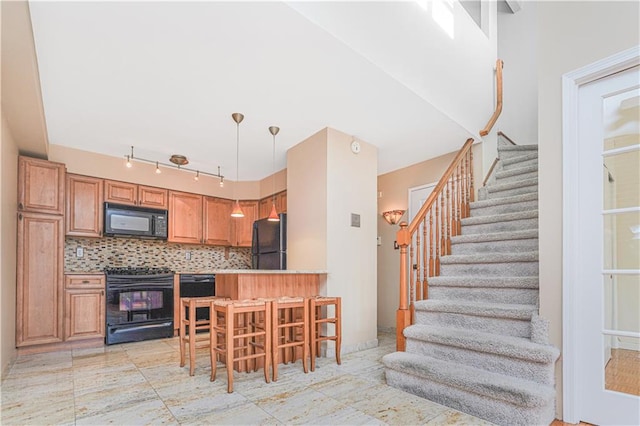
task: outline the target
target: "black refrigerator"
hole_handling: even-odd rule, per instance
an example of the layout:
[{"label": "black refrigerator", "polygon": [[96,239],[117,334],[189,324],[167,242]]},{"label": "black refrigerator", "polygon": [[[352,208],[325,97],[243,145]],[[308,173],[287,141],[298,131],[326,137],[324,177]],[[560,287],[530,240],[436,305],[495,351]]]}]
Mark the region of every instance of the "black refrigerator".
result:
[{"label": "black refrigerator", "polygon": [[286,227],[286,213],[279,214],[280,221],[270,221],[267,219],[262,219],[255,221],[253,225],[252,244],[252,269],[271,270],[286,270],[286,252],[287,246],[286,242],[287,238]]}]

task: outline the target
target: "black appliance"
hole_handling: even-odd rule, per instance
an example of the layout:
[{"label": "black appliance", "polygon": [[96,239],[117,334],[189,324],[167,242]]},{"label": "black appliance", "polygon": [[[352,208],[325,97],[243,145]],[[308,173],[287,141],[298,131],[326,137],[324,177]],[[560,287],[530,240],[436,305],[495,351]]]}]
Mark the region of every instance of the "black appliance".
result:
[{"label": "black appliance", "polygon": [[284,213],[279,214],[280,221],[270,221],[267,219],[262,219],[255,221],[253,225],[252,246],[252,269],[273,270],[286,270],[286,251],[287,247],[286,222],[287,215]]},{"label": "black appliance", "polygon": [[173,284],[174,276],[173,272],[167,268],[142,268],[105,268],[107,297],[106,298],[106,334],[105,341],[107,345],[169,337],[173,337],[174,323],[173,319],[174,311],[173,295],[174,291]]},{"label": "black appliance", "polygon": [[[180,297],[200,297],[215,296],[215,274],[180,274]],[[205,307],[196,308],[196,320],[209,320],[209,308]],[[188,309],[187,307],[186,315],[188,315]]]},{"label": "black appliance", "polygon": [[104,202],[104,232],[106,236],[131,236],[143,238],[158,239],[167,239],[168,231],[168,211],[164,210],[124,205]]}]

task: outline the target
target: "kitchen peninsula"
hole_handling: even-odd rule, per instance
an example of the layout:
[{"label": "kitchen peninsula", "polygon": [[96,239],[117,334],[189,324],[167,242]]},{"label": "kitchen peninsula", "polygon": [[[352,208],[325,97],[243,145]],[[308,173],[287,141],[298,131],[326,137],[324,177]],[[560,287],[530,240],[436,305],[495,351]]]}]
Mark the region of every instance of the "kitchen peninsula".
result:
[{"label": "kitchen peninsula", "polygon": [[212,271],[216,276],[216,295],[228,297],[232,299],[248,299],[260,297],[303,296],[313,296],[319,294],[321,276],[326,275],[326,271],[284,270],[249,270],[239,269],[235,270],[225,269]]}]

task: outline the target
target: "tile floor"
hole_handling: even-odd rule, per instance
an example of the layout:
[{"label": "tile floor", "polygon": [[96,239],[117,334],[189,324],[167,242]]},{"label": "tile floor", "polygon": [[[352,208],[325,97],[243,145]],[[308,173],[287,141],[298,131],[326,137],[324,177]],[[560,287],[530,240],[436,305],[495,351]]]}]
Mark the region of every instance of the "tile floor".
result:
[{"label": "tile floor", "polygon": [[374,424],[409,425],[420,424],[446,425],[451,424],[485,425],[490,423],[409,394],[386,385],[380,357],[395,350],[394,335],[379,334],[379,347],[343,356],[342,365],[338,366],[333,358],[318,359],[315,372],[304,374],[300,361],[279,367],[279,381],[266,384],[262,373],[235,373],[234,393],[226,393],[226,369],[220,368],[216,382],[209,382],[208,350],[199,351],[195,377],[188,376],[188,366],[179,368],[179,346],[177,338],[116,345],[100,348],[67,350],[59,352],[19,356],[1,385],[1,400],[0,425],[78,424],[115,424],[122,425],[155,424],[316,424],[339,425]]}]

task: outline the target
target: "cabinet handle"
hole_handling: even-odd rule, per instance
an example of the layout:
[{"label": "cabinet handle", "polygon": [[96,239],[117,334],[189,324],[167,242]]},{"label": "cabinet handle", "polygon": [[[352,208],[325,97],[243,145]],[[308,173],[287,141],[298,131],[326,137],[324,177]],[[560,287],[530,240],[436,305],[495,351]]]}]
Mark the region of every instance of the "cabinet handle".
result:
[{"label": "cabinet handle", "polygon": [[104,296],[104,290],[101,290],[101,295]]},{"label": "cabinet handle", "polygon": [[18,215],[18,219],[21,220],[23,219],[23,216],[20,212]]},{"label": "cabinet handle", "polygon": [[18,207],[21,211],[23,208],[23,203],[19,203],[18,206]]},{"label": "cabinet handle", "polygon": [[82,283],[85,284],[89,284],[90,281],[88,280],[83,280]]}]

